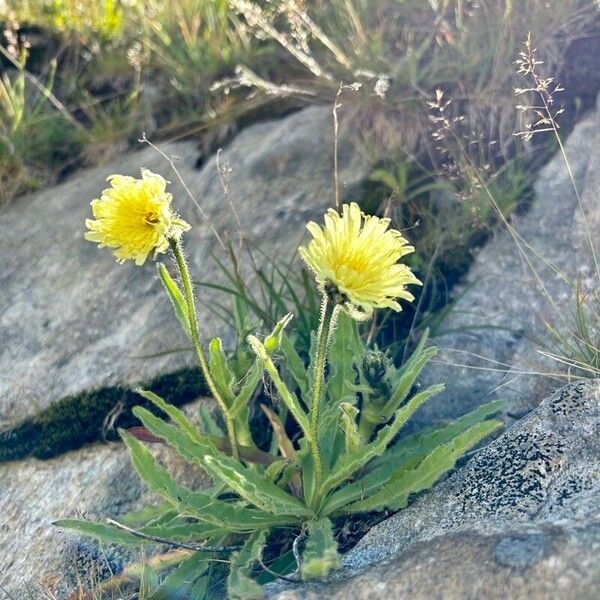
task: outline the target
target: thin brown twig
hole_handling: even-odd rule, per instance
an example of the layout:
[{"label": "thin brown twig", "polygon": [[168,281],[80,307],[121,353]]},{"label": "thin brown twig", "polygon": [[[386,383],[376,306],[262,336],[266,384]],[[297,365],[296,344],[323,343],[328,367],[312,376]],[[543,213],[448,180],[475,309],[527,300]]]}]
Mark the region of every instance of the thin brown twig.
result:
[{"label": "thin brown twig", "polygon": [[202,208],[197,200],[191,191],[175,165],[176,156],[169,156],[162,150],[148,139],[144,131],[139,141],[146,144],[157,152],[166,160],[167,160],[189,198],[190,198],[198,210],[203,219],[205,220],[218,242],[225,251],[226,247],[221,237],[212,223],[212,221]]},{"label": "thin brown twig", "polygon": [[146,534],[138,530],[129,527],[112,519],[107,519],[107,523],[115,527],[139,538],[184,549],[191,550],[195,552],[219,553],[235,551],[240,549],[240,545],[222,546],[209,546],[201,544],[189,544],[168,539],[157,536]]},{"label": "thin brown twig", "polygon": [[300,579],[293,578],[279,574],[267,567],[264,563],[261,557],[257,557],[257,561],[260,567],[266,572],[278,579],[292,583],[300,583]]},{"label": "thin brown twig", "polygon": [[334,144],[334,167],[333,171],[334,183],[334,195],[335,207],[339,212],[340,206],[339,182],[338,165],[338,149],[339,127],[338,115],[337,111],[341,106],[339,100],[343,87],[343,82],[341,82],[334,101],[333,110],[333,122]]}]

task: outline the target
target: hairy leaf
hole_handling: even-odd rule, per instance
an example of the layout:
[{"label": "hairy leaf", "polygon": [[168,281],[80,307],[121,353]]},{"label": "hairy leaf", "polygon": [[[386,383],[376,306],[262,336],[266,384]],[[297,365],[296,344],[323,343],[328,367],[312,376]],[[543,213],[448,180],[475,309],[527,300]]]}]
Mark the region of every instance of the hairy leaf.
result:
[{"label": "hairy leaf", "polygon": [[330,403],[337,407],[339,403],[355,395],[353,386],[357,377],[357,373],[354,368],[355,362],[361,360],[364,352],[364,346],[358,333],[357,323],[345,311],[340,311],[328,355],[329,375],[327,385],[327,391]]},{"label": "hairy leaf", "polygon": [[299,389],[302,397],[307,397],[309,386],[309,377],[308,372],[301,358],[290,339],[287,335],[283,335],[281,347],[285,360],[285,365],[286,369],[292,377]]},{"label": "hairy leaf", "polygon": [[161,466],[143,444],[122,431],[122,436],[129,449],[133,464],[142,479],[150,489],[169,501],[180,510],[182,514],[187,514],[212,525],[230,531],[252,531],[258,529],[267,528],[279,522],[289,524],[295,520],[279,516],[270,515],[264,511],[243,507],[236,503],[225,502],[205,493],[191,491],[175,482],[165,468]]},{"label": "hairy leaf", "polygon": [[281,398],[285,405],[286,405],[301,428],[305,435],[309,432],[309,426],[308,417],[295,394],[289,390],[287,386],[283,381],[272,360],[265,350],[261,342],[255,336],[248,336],[248,342],[256,354],[263,363]]},{"label": "hairy leaf", "polygon": [[208,571],[212,555],[200,552],[195,552],[179,564],[162,582],[158,588],[151,597],[150,600],[204,600],[208,585]]},{"label": "hairy leaf", "polygon": [[411,460],[418,460],[440,445],[448,442],[474,425],[497,415],[505,408],[506,404],[505,400],[497,400],[480,406],[474,410],[447,424],[417,432],[402,439],[391,448],[382,456],[374,459],[365,469],[371,471],[385,464],[391,465],[395,471],[400,465]]},{"label": "hairy leaf", "polygon": [[343,512],[350,513],[365,512],[386,509],[397,510],[407,506],[410,495],[428,489],[443,475],[455,466],[457,460],[471,448],[495,430],[504,424],[500,421],[491,420],[477,424],[455,438],[449,443],[438,447],[429,454],[413,469],[402,471],[393,476],[385,486],[378,492],[369,497],[348,506]]},{"label": "hairy leaf", "polygon": [[341,413],[340,427],[344,431],[346,453],[349,454],[357,452],[364,446],[364,442],[360,434],[359,434],[356,422],[356,418],[359,412],[357,408],[353,405],[348,403],[341,403],[339,406]]},{"label": "hairy leaf", "polygon": [[260,532],[251,535],[240,550],[232,554],[231,561],[230,572],[227,581],[227,585],[228,597],[234,600],[260,600],[265,597],[261,585],[250,577],[253,568],[257,561],[261,558],[263,549],[266,541],[266,532]]},{"label": "hairy leaf", "polygon": [[232,390],[235,379],[234,375],[229,368],[227,358],[223,349],[221,338],[215,337],[209,342],[209,366],[211,375],[216,386],[228,407],[231,407],[233,400],[233,392]]},{"label": "hairy leaf", "polygon": [[337,543],[333,536],[332,526],[331,521],[327,518],[322,518],[317,520],[309,521],[307,525],[308,534],[304,550],[302,554],[301,573],[303,579],[307,580],[324,578],[334,569],[339,566],[340,560]]},{"label": "hairy leaf", "polygon": [[331,473],[323,484],[326,491],[332,490],[345,480],[349,478],[372,459],[383,454],[389,444],[412,415],[422,404],[434,395],[440,393],[445,387],[441,384],[431,386],[431,387],[417,394],[404,406],[397,411],[392,422],[379,431],[375,440],[357,451],[343,456],[337,461]]},{"label": "hairy leaf", "polygon": [[171,277],[166,267],[160,262],[157,267],[159,276],[164,287],[168,294],[173,306],[175,314],[187,335],[191,338],[191,330],[189,318],[189,312],[187,303],[182,293],[177,285]]},{"label": "hairy leaf", "polygon": [[420,460],[439,446],[447,443],[473,426],[497,414],[505,404],[503,401],[495,401],[482,406],[451,423],[425,432],[421,432],[406,437],[390,448],[381,456],[376,458],[363,469],[364,476],[357,480],[344,486],[335,492],[327,501],[323,509],[324,514],[330,514],[335,513],[344,506],[360,499],[369,497],[373,493],[379,491],[395,473],[412,468],[418,464]]},{"label": "hairy leaf", "polygon": [[256,359],[246,374],[233,401],[230,411],[233,418],[240,417],[245,410],[247,412],[249,404],[262,378],[263,372],[263,368],[260,361]]},{"label": "hairy leaf", "polygon": [[437,347],[424,348],[427,341],[427,331],[422,337],[417,347],[409,359],[403,366],[398,373],[393,384],[393,388],[392,395],[382,411],[382,416],[385,420],[390,417],[406,398],[410,392],[417,378],[426,364],[437,354]]},{"label": "hairy leaf", "polygon": [[144,540],[139,537],[108,524],[96,523],[75,519],[62,519],[52,523],[56,526],[74,530],[82,534],[90,536],[103,542],[124,545],[133,545],[137,546],[143,543],[156,543]]},{"label": "hairy leaf", "polygon": [[305,516],[313,515],[301,502],[266,479],[259,473],[246,468],[243,464],[219,451],[212,445],[200,439],[191,439],[186,433],[163,421],[141,407],[135,407],[134,413],[151,432],[162,438],[175,448],[183,458],[202,467],[214,478],[226,484],[234,491],[247,501],[261,509],[276,515]]},{"label": "hairy leaf", "polygon": [[153,392],[139,389],[135,391],[154,404],[166,414],[183,431],[192,438],[199,441],[201,439],[201,435],[197,428],[190,420],[185,413],[171,404],[166,402],[165,400]]}]

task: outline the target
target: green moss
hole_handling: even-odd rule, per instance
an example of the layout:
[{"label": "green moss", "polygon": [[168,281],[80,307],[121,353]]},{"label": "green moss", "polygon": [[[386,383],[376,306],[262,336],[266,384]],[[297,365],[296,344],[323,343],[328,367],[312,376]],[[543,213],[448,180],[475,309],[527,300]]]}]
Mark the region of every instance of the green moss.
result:
[{"label": "green moss", "polygon": [[[15,460],[30,456],[41,458],[49,458],[70,450],[77,449],[86,444],[102,439],[116,439],[116,427],[128,428],[140,424],[131,412],[132,407],[140,405],[152,410],[151,406],[131,389],[120,386],[112,386],[65,397],[34,417],[23,421],[9,432],[0,435],[0,461]],[[173,373],[160,376],[148,382],[141,383],[140,387],[151,390],[175,405],[182,405],[206,393],[206,387],[202,377],[197,369],[183,369]]]}]

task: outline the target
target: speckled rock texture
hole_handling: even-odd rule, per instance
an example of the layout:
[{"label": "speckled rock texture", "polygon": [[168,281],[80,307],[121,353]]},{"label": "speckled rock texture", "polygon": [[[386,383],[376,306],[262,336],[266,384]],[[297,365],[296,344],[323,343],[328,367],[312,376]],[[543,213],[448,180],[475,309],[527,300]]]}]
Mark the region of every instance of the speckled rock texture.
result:
[{"label": "speckled rock texture", "polygon": [[[0,464],[0,598],[19,600],[44,598],[63,599],[80,587],[87,591],[96,582],[107,577],[110,571],[117,574],[126,562],[136,561],[140,552],[109,547],[101,551],[94,541],[53,526],[52,522],[61,518],[86,518],[99,521],[107,517],[118,519],[120,515],[160,501],[147,491],[132,467],[127,450],[120,442],[106,445],[98,444],[45,461],[33,459]],[[194,489],[201,489],[210,485],[210,480],[201,470],[188,464],[166,446],[156,444],[148,446],[177,480]],[[191,417],[196,405],[188,405],[187,411]]]},{"label": "speckled rock texture", "polygon": [[[559,152],[537,176],[534,203],[525,215],[512,217],[513,232],[503,229],[482,248],[470,270],[461,296],[441,327],[441,335],[434,339],[441,349],[438,358],[424,374],[423,385],[441,381],[447,384],[446,391],[430,401],[416,416],[414,425],[426,425],[436,421],[452,418],[496,397],[510,400],[508,414],[521,416],[536,405],[550,392],[565,383],[566,379],[528,374],[565,372],[565,366],[540,354],[540,348],[556,352],[543,324],[546,320],[563,332],[572,325],[575,308],[575,290],[565,282],[564,276],[575,284],[579,278],[585,290],[598,289],[599,277],[596,272],[582,214],[563,156]],[[596,109],[578,123],[566,142],[566,151],[597,252],[600,256],[597,232],[600,228],[600,109]]]},{"label": "speckled rock texture", "polygon": [[[306,221],[320,217],[333,198],[332,180],[333,164],[331,109],[314,106],[277,121],[255,124],[242,131],[224,150],[217,161],[213,156],[199,171],[194,167],[199,154],[193,142],[164,144],[160,147],[169,156],[178,156],[175,164],[198,204],[189,198],[167,160],[149,146],[105,166],[78,173],[63,184],[17,200],[0,213],[0,360],[0,415],[25,416],[69,394],[119,383],[136,383],[190,364],[194,361],[156,275],[155,266],[150,260],[141,269],[130,263],[118,266],[107,250],[101,250],[83,239],[85,219],[91,215],[89,204],[106,186],[106,176],[114,172],[138,176],[142,165],[173,181],[174,206],[194,228],[184,237],[194,279],[214,283],[224,279],[210,253],[223,254],[215,233],[238,244],[239,225],[248,244],[260,247],[255,253],[258,262],[289,258],[304,235]],[[369,167],[342,134],[340,141],[340,175],[343,193],[353,196],[354,187],[366,176]],[[204,288],[200,310],[205,335],[222,334],[230,344],[232,333],[208,307],[230,306],[231,298]],[[242,256],[242,267],[250,263]]]},{"label": "speckled rock texture", "polygon": [[474,454],[468,463],[432,491],[419,498],[409,507],[376,526],[344,557],[343,567],[329,584],[271,594],[281,600],[301,598],[412,599],[488,599],[591,600],[598,597],[600,576],[600,381],[568,385],[546,399],[527,416],[486,447]]}]

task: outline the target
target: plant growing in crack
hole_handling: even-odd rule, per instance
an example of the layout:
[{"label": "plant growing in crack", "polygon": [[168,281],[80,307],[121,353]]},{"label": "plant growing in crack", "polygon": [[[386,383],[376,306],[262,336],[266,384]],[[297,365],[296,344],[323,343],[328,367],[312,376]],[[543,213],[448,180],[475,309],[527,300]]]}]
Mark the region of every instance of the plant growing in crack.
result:
[{"label": "plant growing in crack", "polygon": [[[109,178],[111,185],[92,206],[96,220],[87,220],[87,239],[111,248],[119,261],[132,260],[141,265],[148,256],[171,252],[180,278],[178,283],[162,263],[157,270],[180,322],[195,350],[202,374],[224,421],[224,433],[213,420],[202,431],[181,411],[152,392],[138,391],[170,420],[139,406],[134,411],[144,427],[120,432],[136,469],[147,486],[165,501],[119,522],[94,523],[69,519],[56,523],[114,544],[163,544],[175,549],[139,568],[131,566],[105,586],[144,576],[144,587],[152,580],[152,598],[170,597],[168,590],[185,588],[186,597],[203,598],[226,594],[232,598],[262,598],[261,584],[278,576],[296,581],[323,578],[340,564],[338,541],[343,524],[355,515],[406,508],[411,496],[432,486],[466,452],[502,425],[494,417],[502,406],[498,402],[485,405],[455,421],[395,440],[405,424],[421,405],[444,388],[438,384],[412,394],[419,373],[436,352],[424,336],[411,357],[398,369],[381,350],[369,349],[358,334],[357,321],[368,319],[375,309],[401,310],[398,300],[413,301],[407,286],[421,283],[400,259],[415,250],[399,232],[390,228],[389,219],[364,215],[356,203],[327,211],[323,226],[307,224],[313,240],[299,251],[320,286],[322,312],[307,366],[285,333],[293,315],[286,315],[263,340],[252,334],[246,340],[256,356],[242,368],[225,353],[220,338],[213,338],[205,349],[201,336],[192,281],[180,239],[189,226],[174,213],[164,178],[143,169],[141,179],[116,175]],[[214,481],[214,488],[200,491],[184,488],[154,457],[142,441],[161,441],[173,447],[185,460],[204,469]],[[265,376],[277,391],[274,409],[262,406],[273,431],[269,450],[258,448],[249,424],[249,406]],[[149,579],[148,569],[158,572]]]}]

